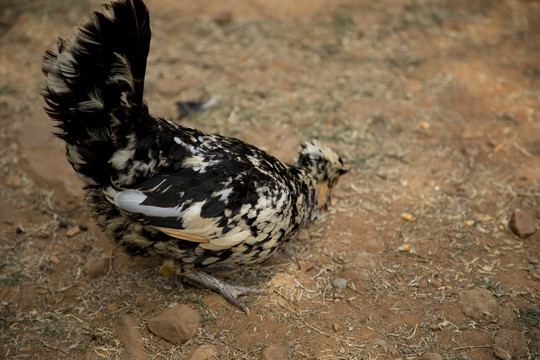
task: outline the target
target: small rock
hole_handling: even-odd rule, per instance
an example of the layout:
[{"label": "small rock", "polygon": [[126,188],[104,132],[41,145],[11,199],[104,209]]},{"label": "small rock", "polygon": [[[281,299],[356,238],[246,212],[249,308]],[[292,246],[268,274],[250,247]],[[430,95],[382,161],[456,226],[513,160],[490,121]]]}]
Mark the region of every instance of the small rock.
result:
[{"label": "small rock", "polygon": [[[511,356],[508,358],[526,358],[529,350],[527,337],[521,332],[517,330],[511,329],[500,329],[494,337],[493,340],[495,346],[494,351],[498,348],[504,351],[500,351],[497,353],[501,356],[506,355],[505,352]],[[503,359],[502,357],[498,357],[499,359]]]},{"label": "small rock", "polygon": [[106,257],[101,257],[96,259],[91,259],[85,266],[85,270],[89,278],[94,279],[104,276],[108,273],[110,265],[110,258]]},{"label": "small rock", "polygon": [[338,278],[333,281],[333,284],[337,289],[342,290],[346,288],[347,284],[347,280],[346,280],[342,278]]},{"label": "small rock", "polygon": [[300,270],[304,272],[308,272],[309,270],[313,269],[313,266],[311,264],[301,263],[299,265]]},{"label": "small rock", "polygon": [[261,355],[260,360],[268,360],[287,359],[288,353],[288,348],[280,345],[279,345],[274,344],[270,345],[262,351]]},{"label": "small rock", "polygon": [[512,358],[511,354],[507,351],[497,346],[494,349],[494,356],[499,359],[504,360],[511,360]]},{"label": "small rock", "polygon": [[147,355],[143,348],[142,339],[142,335],[139,329],[139,325],[133,317],[127,314],[121,314],[116,323],[116,329],[118,336],[124,347],[124,351],[120,358],[123,359],[127,359],[142,360],[147,359]]},{"label": "small rock", "polygon": [[440,354],[436,353],[426,353],[424,354],[417,359],[421,360],[443,360],[443,358]]},{"label": "small rock", "polygon": [[440,279],[436,277],[432,279],[431,283],[432,287],[436,288],[440,288],[442,285],[442,283]]},{"label": "small rock", "polygon": [[22,184],[22,178],[16,175],[11,175],[10,177],[9,175],[5,181],[7,186],[13,188],[17,188],[21,186]]},{"label": "small rock", "polygon": [[214,16],[213,19],[218,25],[224,25],[228,23],[232,20],[233,16],[232,12],[227,10],[222,10],[224,11],[221,11]]},{"label": "small rock", "polygon": [[217,352],[217,348],[213,345],[209,344],[205,344],[200,346],[193,351],[191,353],[188,357],[188,360],[204,360],[212,358]]},{"label": "small rock", "polygon": [[487,313],[493,313],[499,310],[499,305],[487,289],[479,288],[475,288],[471,289],[465,290],[459,294],[459,300],[462,312],[467,316],[477,321],[483,320]]},{"label": "small rock", "polygon": [[527,213],[520,209],[515,209],[512,215],[510,222],[510,228],[515,234],[521,238],[525,238],[531,235],[535,232],[534,219]]},{"label": "small rock", "polygon": [[49,258],[50,262],[51,262],[57,265],[61,262],[60,261],[55,255],[51,255]]},{"label": "small rock", "polygon": [[7,304],[11,302],[15,297],[18,293],[17,288],[9,286],[5,286],[1,285],[0,290],[0,304]]},{"label": "small rock", "polygon": [[431,329],[429,330],[436,331],[440,331],[443,329],[437,324],[430,324],[427,326]]},{"label": "small rock", "polygon": [[194,337],[197,333],[200,326],[201,319],[198,313],[190,307],[186,305],[181,304],[174,307],[166,309],[161,313],[148,321],[149,330],[154,334],[174,344],[182,344]]},{"label": "small rock", "polygon": [[77,234],[81,231],[80,227],[78,225],[76,226],[71,227],[66,231],[66,235],[69,237],[71,237]]},{"label": "small rock", "polygon": [[297,233],[297,241],[302,242],[306,242],[310,240],[310,238],[308,234],[305,231],[301,231]]},{"label": "small rock", "polygon": [[113,312],[117,311],[119,309],[119,305],[115,303],[111,303],[106,306],[106,307],[108,311]]}]

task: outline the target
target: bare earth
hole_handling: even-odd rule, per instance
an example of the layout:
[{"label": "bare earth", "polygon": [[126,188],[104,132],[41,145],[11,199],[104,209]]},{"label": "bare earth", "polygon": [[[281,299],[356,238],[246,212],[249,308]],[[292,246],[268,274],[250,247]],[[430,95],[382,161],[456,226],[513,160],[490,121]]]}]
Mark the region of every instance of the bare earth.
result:
[{"label": "bare earth", "polygon": [[[353,170],[340,182],[327,216],[302,233],[262,266],[229,272],[228,281],[269,289],[269,295],[244,298],[252,310],[249,317],[211,292],[187,285],[180,291],[158,274],[159,264],[148,259],[131,260],[112,247],[86,215],[79,183],[63,154],[62,144],[51,135],[54,129],[42,109],[40,60],[43,52],[100,4],[101,0],[70,2],[58,0],[3,0],[0,7],[0,359],[24,359],[206,359],[241,359],[540,359],[540,2],[529,0],[369,0],[233,1],[225,2],[148,0],[152,21],[153,37],[147,76],[146,98],[153,114],[176,120],[175,101],[220,98],[217,106],[206,113],[181,120],[189,126],[239,137],[291,162],[300,141],[316,137],[344,155]],[[149,332],[148,321],[169,307],[182,303],[197,311],[203,320],[197,335],[183,345],[174,345]],[[527,218],[523,220],[538,231],[523,239],[510,230],[510,218],[518,207]],[[135,323],[136,334],[126,333],[125,318]]]}]

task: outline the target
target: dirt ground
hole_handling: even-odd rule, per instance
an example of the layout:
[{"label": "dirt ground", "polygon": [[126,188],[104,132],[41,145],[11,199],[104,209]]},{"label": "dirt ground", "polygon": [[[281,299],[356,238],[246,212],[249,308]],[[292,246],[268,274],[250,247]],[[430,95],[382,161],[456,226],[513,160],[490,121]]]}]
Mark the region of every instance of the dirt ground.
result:
[{"label": "dirt ground", "polygon": [[[71,2],[59,0],[3,0],[0,5],[0,359],[131,359],[118,320],[127,313],[139,326],[143,351],[149,359],[202,359],[200,347],[211,343],[215,359],[540,359],[540,1],[515,0],[400,0],[198,1],[149,0],[153,34],[147,74],[146,97],[153,114],[176,120],[175,101],[219,98],[218,106],[205,113],[180,120],[189,126],[239,137],[291,162],[300,141],[316,137],[341,153],[353,169],[340,182],[329,213],[260,266],[227,273],[228,280],[269,289],[269,295],[244,298],[252,309],[249,317],[209,291],[189,286],[179,291],[158,274],[159,264],[150,260],[132,260],[113,248],[87,216],[79,183],[65,158],[61,143],[51,135],[54,129],[42,109],[40,60],[43,52],[100,4],[101,0]],[[197,335],[183,345],[173,345],[148,331],[148,320],[175,304],[187,304],[204,319]],[[510,218],[517,208],[538,231],[524,239],[510,230]]]}]

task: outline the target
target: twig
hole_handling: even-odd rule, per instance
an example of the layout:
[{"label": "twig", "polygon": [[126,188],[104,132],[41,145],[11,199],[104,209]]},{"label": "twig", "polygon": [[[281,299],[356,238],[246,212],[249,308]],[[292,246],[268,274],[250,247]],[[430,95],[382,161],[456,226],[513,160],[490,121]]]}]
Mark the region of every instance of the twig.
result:
[{"label": "twig", "polygon": [[319,333],[328,337],[332,337],[330,335],[315,327],[309,324],[304,320],[302,320],[305,325],[311,329]]},{"label": "twig", "polygon": [[417,329],[418,325],[418,322],[415,326],[415,327],[412,334],[411,335],[407,337],[397,334],[389,333],[390,336],[398,337],[404,340],[409,340],[413,338],[416,334]]},{"label": "twig", "polygon": [[58,348],[43,341],[40,342],[44,345],[44,346],[57,351],[62,352],[62,353],[67,355],[68,353],[68,352],[62,349]]},{"label": "twig", "polygon": [[461,350],[469,349],[484,348],[489,348],[494,346],[493,344],[491,345],[480,345],[464,346],[453,348],[452,351]]},{"label": "twig", "polygon": [[540,197],[540,194],[530,193],[518,193],[515,195],[519,196],[528,197]]},{"label": "twig", "polygon": [[533,155],[524,148],[519,145],[515,142],[514,141],[513,145],[521,154],[528,158],[531,158]]}]

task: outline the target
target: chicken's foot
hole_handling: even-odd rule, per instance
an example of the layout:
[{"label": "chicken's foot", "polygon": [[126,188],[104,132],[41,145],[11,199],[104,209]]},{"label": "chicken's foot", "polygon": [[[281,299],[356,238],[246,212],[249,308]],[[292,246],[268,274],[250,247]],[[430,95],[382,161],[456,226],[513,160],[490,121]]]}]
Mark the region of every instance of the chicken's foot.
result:
[{"label": "chicken's foot", "polygon": [[267,294],[266,289],[258,289],[236,285],[232,285],[220,280],[200,271],[193,271],[188,273],[182,274],[182,276],[195,283],[220,293],[228,302],[236,306],[242,310],[249,316],[249,309],[247,305],[239,300],[238,297],[244,295],[256,295]]}]

